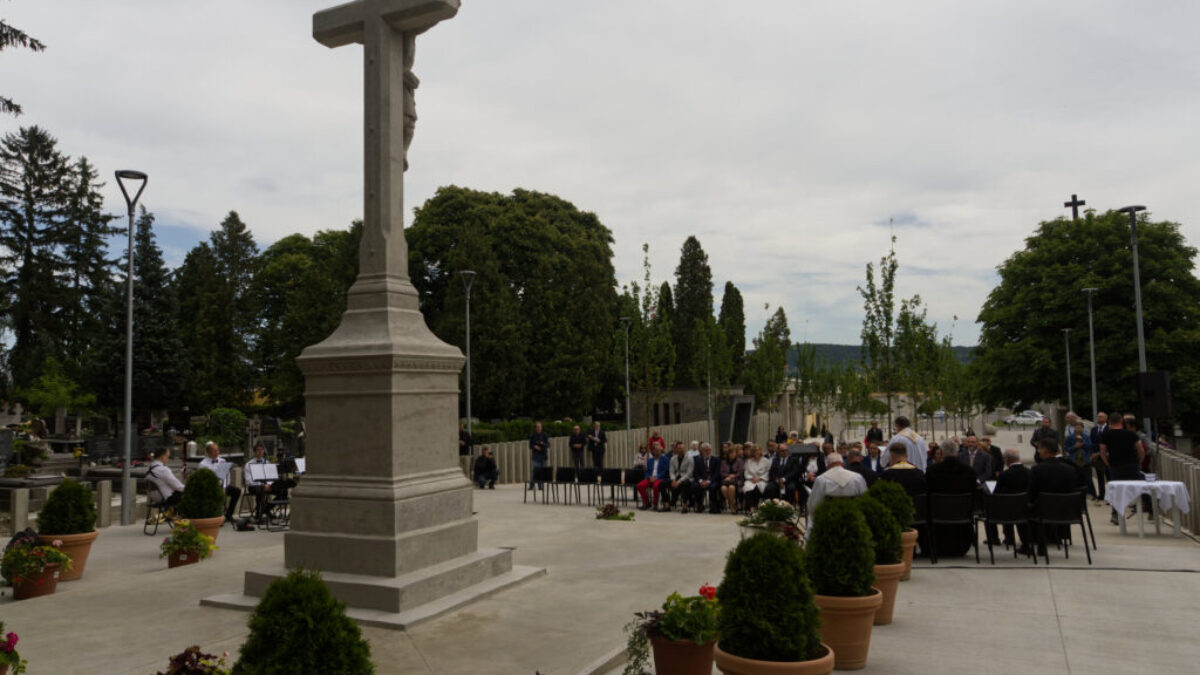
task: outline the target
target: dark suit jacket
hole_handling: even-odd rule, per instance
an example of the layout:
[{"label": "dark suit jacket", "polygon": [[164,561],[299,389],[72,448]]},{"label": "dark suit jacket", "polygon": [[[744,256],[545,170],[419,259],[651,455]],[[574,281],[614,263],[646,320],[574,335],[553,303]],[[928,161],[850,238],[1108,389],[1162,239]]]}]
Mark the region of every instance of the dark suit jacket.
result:
[{"label": "dark suit jacket", "polygon": [[996,482],[994,493],[999,494],[1014,494],[1028,491],[1030,479],[1030,470],[1022,464],[1018,463],[1001,471],[1000,475]]},{"label": "dark suit jacket", "polygon": [[710,456],[706,462],[702,456],[695,457],[693,472],[693,480],[697,482],[703,480],[709,481],[711,485],[718,485],[721,481],[721,460],[714,456]]},{"label": "dark suit jacket", "polygon": [[783,479],[787,483],[793,483],[798,480],[802,471],[801,466],[800,457],[789,455],[781,464],[782,457],[777,457],[772,461],[770,469],[769,478],[772,482],[779,479]]},{"label": "dark suit jacket", "polygon": [[874,483],[879,477],[867,464],[860,462],[858,463],[849,463],[845,464],[845,468],[850,471],[860,474],[865,480],[868,486]]},{"label": "dark suit jacket", "polygon": [[[814,457],[813,453],[804,453],[791,455],[789,457],[796,457],[799,471],[797,481],[802,481],[811,488],[812,483],[808,481],[806,477],[809,460]],[[824,454],[818,451],[815,455],[817,462],[817,468],[816,475],[820,475],[824,473],[827,467],[825,463]]]},{"label": "dark suit jacket", "polygon": [[[606,448],[607,438],[605,431],[601,428],[599,431],[591,430],[587,431],[588,443],[588,449],[593,452],[604,452]],[[598,438],[598,442],[591,439],[593,435]]]},{"label": "dark suit jacket", "polygon": [[976,451],[973,466],[970,462],[970,452],[965,448],[959,450],[958,459],[965,465],[970,466],[975,473],[977,480],[981,482],[991,480],[993,476],[992,465],[992,459],[990,453],[980,448]]},{"label": "dark suit jacket", "polygon": [[877,476],[881,476],[886,469],[881,463],[882,457],[874,458],[866,455],[863,459],[863,465],[871,469]]},{"label": "dark suit jacket", "polygon": [[957,494],[974,492],[978,486],[975,471],[960,461],[947,459],[939,463],[931,465],[926,472],[926,486],[929,493],[950,494]]},{"label": "dark suit jacket", "polygon": [[1031,504],[1036,505],[1038,497],[1042,492],[1055,493],[1069,493],[1079,491],[1083,483],[1081,472],[1078,467],[1059,456],[1036,465],[1030,470],[1029,493],[1029,500]]},{"label": "dark suit jacket", "polygon": [[880,479],[893,481],[903,486],[910,496],[920,495],[926,493],[927,489],[925,474],[921,470],[914,467],[915,468],[889,468],[885,470]]}]

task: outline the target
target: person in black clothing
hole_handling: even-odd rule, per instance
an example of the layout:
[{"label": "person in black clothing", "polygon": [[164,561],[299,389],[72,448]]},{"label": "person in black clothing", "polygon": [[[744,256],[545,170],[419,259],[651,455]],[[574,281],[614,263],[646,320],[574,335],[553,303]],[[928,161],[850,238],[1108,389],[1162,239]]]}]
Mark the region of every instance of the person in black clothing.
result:
[{"label": "person in black clothing", "polygon": [[1096,502],[1103,502],[1106,494],[1105,486],[1108,478],[1108,468],[1099,450],[1102,440],[1103,433],[1108,430],[1108,418],[1106,413],[1098,411],[1095,423],[1089,432],[1091,444],[1094,452],[1091,459],[1096,480]]},{"label": "person in black clothing", "polygon": [[533,474],[539,468],[545,467],[548,462],[549,436],[543,431],[542,422],[535,422],[535,430],[531,435],[529,442],[531,454],[531,464],[530,489],[535,489],[535,484],[533,480]]},{"label": "person in black clothing", "polygon": [[869,466],[864,463],[863,459],[862,451],[857,448],[852,448],[847,452],[845,468],[850,471],[860,474],[865,480],[868,486],[872,485],[880,477]]},{"label": "person in black clothing", "polygon": [[770,483],[764,492],[764,498],[769,499],[781,498],[790,503],[795,501],[794,496],[796,491],[801,469],[799,456],[791,456],[789,445],[785,443],[778,445],[777,452],[771,463],[769,477]]},{"label": "person in black clothing", "polygon": [[471,434],[466,431],[464,427],[464,423],[460,421],[459,438],[459,452],[460,456],[469,456],[472,454],[473,446]]},{"label": "person in black clothing", "polygon": [[[994,494],[1018,494],[1028,492],[1030,476],[1030,471],[1020,460],[1020,456],[1017,450],[1011,448],[1004,451],[1002,456],[1005,465],[995,483]],[[1017,545],[1013,526],[1006,524],[1004,528],[1005,544]],[[1021,541],[1027,547],[1031,540],[1026,526],[1022,524],[1020,533]],[[995,540],[997,535],[994,525],[988,525],[987,532],[989,539]]]},{"label": "person in black clothing", "polygon": [[[1037,443],[1042,461],[1030,470],[1028,493],[1031,513],[1037,515],[1039,508],[1038,499],[1042,493],[1064,494],[1082,491],[1084,476],[1080,469],[1062,456],[1057,441],[1051,438],[1044,438]],[[1046,543],[1038,532],[1038,555],[1046,555]],[[1069,526],[1060,526],[1056,541],[1069,535]]]},{"label": "person in black clothing", "polygon": [[907,458],[907,446],[900,442],[895,442],[888,449],[892,459],[891,465],[882,473],[881,479],[888,480],[898,483],[913,497],[926,494],[927,489],[925,473],[910,463]]},{"label": "person in black clothing", "polygon": [[[1109,428],[1101,434],[1100,454],[1108,468],[1109,480],[1144,480],[1145,476],[1139,468],[1144,456],[1144,448],[1135,433],[1124,428],[1123,414],[1114,411],[1108,416]],[[1148,495],[1142,495],[1143,510],[1152,518],[1152,501]],[[1110,521],[1113,525],[1118,523],[1118,515],[1114,507]]]},{"label": "person in black clothing", "polygon": [[597,472],[603,469],[605,452],[606,452],[607,438],[605,431],[601,427],[601,423],[595,420],[593,429],[588,437],[588,446],[592,454],[594,466]]},{"label": "person in black clothing", "polygon": [[713,456],[711,444],[705,442],[700,445],[700,455],[694,459],[693,476],[693,488],[690,492],[695,512],[700,513],[702,500],[707,495],[710,513],[720,513],[721,500],[720,496],[721,478],[721,460]]},{"label": "person in black clothing", "polygon": [[774,440],[777,444],[781,444],[789,441],[788,435],[785,431],[783,426],[779,426],[777,429]]},{"label": "person in black clothing", "polygon": [[1041,421],[1041,426],[1032,434],[1030,442],[1031,447],[1035,449],[1035,463],[1039,463],[1043,461],[1038,450],[1038,442],[1044,438],[1049,438],[1054,439],[1057,443],[1058,432],[1051,427],[1051,423],[1049,417],[1043,417]]},{"label": "person in black clothing", "polygon": [[877,421],[872,421],[871,425],[866,434],[865,439],[865,444],[869,447],[870,443],[874,442],[881,443],[883,442],[883,432],[877,425]]},{"label": "person in black clothing", "polygon": [[[926,474],[926,486],[929,494],[952,494],[975,493],[978,485],[976,471],[959,461],[948,459],[928,467]],[[973,526],[969,524],[959,525],[936,525],[937,556],[958,557],[966,554],[975,539],[975,531]]]},{"label": "person in black clothing", "polygon": [[498,478],[498,468],[494,459],[492,458],[490,450],[486,445],[481,450],[481,454],[476,460],[474,466],[474,479],[479,489],[483,489],[485,486],[489,489],[495,489],[495,483]]},{"label": "person in black clothing", "polygon": [[588,443],[587,438],[581,431],[579,426],[575,425],[568,441],[572,465],[577,470],[583,466],[585,448]]}]

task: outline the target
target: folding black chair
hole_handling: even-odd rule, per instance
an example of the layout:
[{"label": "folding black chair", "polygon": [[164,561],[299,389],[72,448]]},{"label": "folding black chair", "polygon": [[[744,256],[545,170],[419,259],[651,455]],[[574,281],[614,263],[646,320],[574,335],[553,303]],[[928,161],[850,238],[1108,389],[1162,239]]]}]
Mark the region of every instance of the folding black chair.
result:
[{"label": "folding black chair", "polygon": [[[1017,528],[1024,524],[1028,529],[1028,496],[1026,492],[1009,494],[990,494],[985,496],[983,505],[984,509],[981,517],[977,517],[977,521],[982,520],[985,524],[994,526],[1007,525]],[[993,541],[989,535],[987,542],[991,564],[995,564]],[[1013,545],[1013,554],[1015,560],[1018,556],[1018,548],[1014,540]],[[1037,563],[1037,554],[1032,556],[1035,566]],[[1032,542],[1024,541],[1027,546]],[[1027,535],[1023,533],[1022,540]],[[1030,532],[1027,528],[1024,532]]]},{"label": "folding black chair", "polygon": [[1092,564],[1088,542],[1088,534],[1085,523],[1086,509],[1086,496],[1083,491],[1070,493],[1040,493],[1031,522],[1038,524],[1040,536],[1039,544],[1045,547],[1045,561],[1049,564],[1047,525],[1055,534],[1054,540],[1062,546],[1066,559],[1069,559],[1069,548],[1071,543],[1070,526],[1076,524],[1080,526],[1084,550],[1087,556],[1088,564]]},{"label": "folding black chair", "polygon": [[[640,498],[637,492],[637,485],[645,479],[645,469],[642,467],[625,469],[623,473],[623,485],[630,490],[632,502],[639,503]],[[624,502],[624,495],[622,499]]]},{"label": "folding black chair", "polygon": [[533,469],[532,474],[531,481],[525,483],[523,493],[523,503],[527,502],[528,494],[531,489],[531,482],[535,504],[537,501],[537,488],[541,487],[542,493],[542,500],[544,504],[548,502],[547,498],[545,485],[553,480],[552,467],[538,467]]},{"label": "folding black chair", "polygon": [[150,488],[147,497],[147,512],[146,519],[144,523],[143,533],[148,536],[156,535],[160,522],[165,523],[173,528],[174,524],[173,518],[168,515],[168,510],[160,499],[153,498],[158,494],[156,489]]},{"label": "folding black chair", "polygon": [[563,503],[569,505],[570,503],[570,495],[572,488],[576,491],[576,503],[581,503],[579,496],[579,486],[576,482],[577,475],[575,467],[557,467],[554,473],[554,479],[551,484],[553,499],[558,504],[558,490],[559,486],[563,486]]},{"label": "folding black chair", "polygon": [[950,494],[929,493],[929,531],[931,563],[937,564],[937,546],[936,531],[938,525],[968,525],[973,527],[974,535],[972,543],[976,554],[977,564],[981,562],[979,553],[977,525],[975,521],[975,492],[970,493]]},{"label": "folding black chair", "polygon": [[597,486],[597,491],[602,496],[603,490],[607,486],[609,495],[609,501],[615,504],[619,498],[622,503],[626,503],[626,496],[622,487],[622,470],[619,468],[606,468],[601,471],[599,484]]}]

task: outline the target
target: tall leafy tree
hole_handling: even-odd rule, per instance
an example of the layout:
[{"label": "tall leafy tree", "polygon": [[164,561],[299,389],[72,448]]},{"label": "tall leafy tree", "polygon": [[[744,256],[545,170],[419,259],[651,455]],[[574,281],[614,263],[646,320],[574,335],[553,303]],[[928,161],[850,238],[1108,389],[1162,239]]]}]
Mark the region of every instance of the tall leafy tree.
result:
[{"label": "tall leafy tree", "polygon": [[778,397],[783,388],[787,374],[786,352],[789,346],[788,340],[790,335],[786,323],[786,317],[780,307],[775,314],[768,320],[763,329],[753,340],[754,351],[748,355],[743,376],[746,392],[754,396],[756,400],[756,406],[766,410],[770,416],[778,407]]},{"label": "tall leafy tree", "polygon": [[702,369],[707,357],[696,342],[698,327],[705,327],[710,323],[713,312],[713,292],[712,275],[707,256],[696,236],[689,236],[682,246],[679,264],[675,270],[674,305],[673,329],[681,384],[687,386],[702,386],[705,381],[694,376]]},{"label": "tall leafy tree", "polygon": [[[36,52],[44,51],[45,45],[40,41],[30,36],[21,30],[0,19],[0,51],[14,47],[26,48]],[[22,107],[9,98],[0,96],[0,113],[19,115],[23,112]]]},{"label": "tall leafy tree", "polygon": [[889,252],[879,260],[879,280],[877,284],[874,265],[868,261],[866,268],[866,287],[859,286],[858,290],[864,301],[864,316],[861,333],[862,348],[861,353],[863,368],[876,390],[883,391],[886,395],[888,424],[891,425],[892,400],[897,384],[894,348],[896,326],[894,289],[897,266],[893,235]]},{"label": "tall leafy tree", "polygon": [[[1135,379],[1138,366],[1129,215],[1110,211],[1100,214],[1090,212],[1079,221],[1063,218],[1042,222],[1024,245],[999,267],[1000,280],[980,311],[981,339],[972,367],[977,369],[983,402],[989,406],[1066,399],[1066,372],[1062,328],[1074,328],[1073,335],[1087,335],[1087,304],[1081,289],[1094,286],[1096,374],[1100,409],[1137,410]],[[1200,282],[1194,272],[1196,249],[1186,243],[1177,223],[1151,220],[1144,212],[1139,216],[1138,240],[1148,367],[1169,372],[1175,415],[1188,429],[1200,429],[1200,367],[1195,358],[1200,349]],[[1076,393],[1090,391],[1088,348],[1071,349],[1073,386]]]},{"label": "tall leafy tree", "polygon": [[744,367],[746,346],[745,333],[745,320],[742,294],[731,281],[727,281],[724,289],[718,317],[718,322],[725,336],[725,342],[730,360],[730,382],[740,382]]},{"label": "tall leafy tree", "polygon": [[653,419],[652,407],[664,400],[675,379],[675,349],[671,319],[672,313],[663,311],[664,290],[669,293],[669,284],[663,283],[656,294],[652,280],[652,271],[649,259],[649,244],[643,244],[644,285],[633,284],[631,295],[641,309],[631,328],[631,357],[632,387],[640,396],[644,417],[647,422],[647,441],[649,437],[649,426]]},{"label": "tall leafy tree", "polygon": [[933,397],[939,362],[937,327],[928,321],[926,311],[919,296],[902,301],[896,322],[895,347],[895,361],[897,380],[906,389],[912,407],[914,425],[919,421],[919,409],[923,400]]}]

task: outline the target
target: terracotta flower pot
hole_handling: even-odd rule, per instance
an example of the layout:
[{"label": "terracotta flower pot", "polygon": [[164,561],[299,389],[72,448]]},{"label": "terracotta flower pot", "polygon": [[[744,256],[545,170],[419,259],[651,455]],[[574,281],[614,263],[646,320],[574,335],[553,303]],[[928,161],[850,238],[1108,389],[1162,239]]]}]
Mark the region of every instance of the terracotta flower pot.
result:
[{"label": "terracotta flower pot", "polygon": [[697,644],[688,640],[672,641],[660,636],[652,635],[649,638],[653,651],[655,674],[660,675],[708,675],[712,672],[714,643]]},{"label": "terracotta flower pot", "polygon": [[51,563],[44,566],[41,576],[23,579],[14,585],[14,591],[13,595],[15,600],[20,600],[38,597],[51,594],[55,592],[60,573],[60,565],[56,563]]},{"label": "terracotta flower pot", "polygon": [[835,667],[840,670],[854,670],[866,667],[872,628],[876,612],[883,600],[883,595],[876,588],[873,593],[863,597],[815,596],[816,605],[820,608],[822,641],[833,649],[835,654]]},{"label": "terracotta flower pot", "polygon": [[876,582],[872,585],[881,592],[883,597],[882,603],[875,612],[874,625],[885,625],[891,623],[900,579],[905,569],[905,564],[901,562],[896,564],[886,565],[874,565]]},{"label": "terracotta flower pot", "polygon": [[827,675],[832,672],[835,662],[835,651],[824,643],[825,654],[815,659],[805,661],[787,662],[764,661],[749,659],[723,652],[717,643],[714,649],[714,658],[717,668],[727,675]]},{"label": "terracotta flower pot", "polygon": [[62,542],[57,547],[72,559],[71,569],[60,571],[59,581],[68,581],[78,579],[83,575],[93,543],[98,536],[98,531],[94,530],[92,532],[77,534],[47,534],[39,533],[39,545],[50,546],[57,540]]},{"label": "terracotta flower pot", "polygon": [[173,568],[185,565],[194,564],[200,561],[200,554],[195,551],[177,551],[168,555],[168,567]]},{"label": "terracotta flower pot", "polygon": [[903,581],[910,579],[915,548],[918,537],[918,532],[912,528],[903,530],[901,538],[902,542],[903,557],[902,559],[905,566],[905,570],[899,579]]},{"label": "terracotta flower pot", "polygon": [[202,534],[212,537],[215,541],[225,521],[223,515],[213,518],[197,518],[189,519],[194,526],[196,530]]}]

